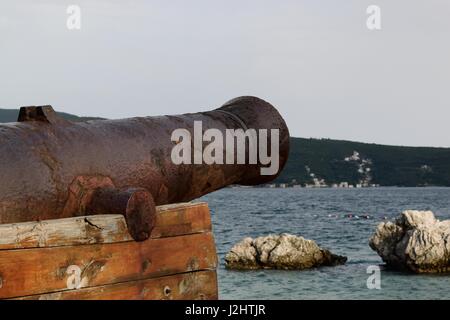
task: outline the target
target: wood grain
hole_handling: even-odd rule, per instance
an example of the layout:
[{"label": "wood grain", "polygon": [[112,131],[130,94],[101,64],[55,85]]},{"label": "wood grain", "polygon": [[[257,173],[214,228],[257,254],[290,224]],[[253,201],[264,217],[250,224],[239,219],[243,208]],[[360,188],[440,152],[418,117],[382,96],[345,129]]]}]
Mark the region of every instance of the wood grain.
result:
[{"label": "wood grain", "polygon": [[[87,244],[124,242],[133,240],[128,232],[123,215],[95,215],[42,221],[0,225],[0,250],[26,248],[69,246]],[[206,203],[183,203],[157,207],[157,214],[155,227],[149,238],[157,238],[198,233],[211,231],[211,221],[208,207]]]},{"label": "wood grain", "polygon": [[143,280],[93,287],[75,290],[62,291],[46,294],[36,295],[18,298],[22,300],[123,300],[183,300],[208,299],[206,300],[218,299],[216,271],[198,271],[193,272]]},{"label": "wood grain", "polygon": [[105,244],[100,243],[85,245],[28,249],[0,250],[0,298],[7,298],[41,294],[45,293],[132,281],[201,270],[215,269],[217,264],[217,257],[213,237],[210,232],[171,237],[151,239],[141,242],[128,241]]}]

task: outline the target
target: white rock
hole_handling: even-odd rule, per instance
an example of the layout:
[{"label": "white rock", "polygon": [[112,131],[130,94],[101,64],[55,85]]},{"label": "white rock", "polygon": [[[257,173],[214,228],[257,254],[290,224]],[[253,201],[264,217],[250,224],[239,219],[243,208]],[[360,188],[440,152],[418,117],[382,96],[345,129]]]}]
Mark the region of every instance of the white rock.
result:
[{"label": "white rock", "polygon": [[331,266],[346,263],[347,257],[338,256],[333,254],[327,250],[320,248],[314,241],[288,234],[281,234],[279,235],[270,235],[254,239],[250,238],[246,238],[234,246],[225,257],[226,267],[232,269],[297,269],[297,270],[316,267],[323,265]]},{"label": "white rock", "polygon": [[419,273],[432,272],[450,272],[450,220],[442,221],[437,220],[431,211],[420,211],[411,210],[404,211],[400,217],[396,219],[395,223],[389,222],[380,223],[369,242],[370,247],[377,252],[386,264],[391,267],[398,269],[403,269]]}]

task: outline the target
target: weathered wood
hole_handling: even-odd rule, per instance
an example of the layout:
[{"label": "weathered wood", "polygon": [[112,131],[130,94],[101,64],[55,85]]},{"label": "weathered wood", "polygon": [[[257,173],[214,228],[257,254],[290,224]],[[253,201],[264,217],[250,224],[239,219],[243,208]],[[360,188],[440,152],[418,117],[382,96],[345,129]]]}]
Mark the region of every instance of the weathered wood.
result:
[{"label": "weathered wood", "polygon": [[148,241],[136,242],[129,235],[124,217],[120,215],[105,215],[87,216],[45,221],[0,225],[0,298],[39,299],[217,299],[217,282],[215,269],[217,265],[217,257],[211,227],[209,210],[206,203],[185,203],[158,207],[155,226]]},{"label": "weathered wood", "polygon": [[211,218],[209,208],[206,202],[199,203],[194,203],[172,204],[157,207],[157,214],[155,226],[151,234],[151,238],[155,238],[190,234],[211,231]]},{"label": "weathered wood", "polygon": [[205,299],[209,300],[218,298],[216,272],[214,271],[199,271],[193,272],[137,281],[133,281],[93,287],[75,290],[62,291],[46,294],[17,298],[23,300],[119,300],[159,300],[166,299],[183,300]]},{"label": "weathered wood", "polygon": [[136,242],[132,241],[106,244],[101,243],[84,245],[28,249],[0,250],[0,298],[8,298],[47,293],[51,292],[88,287],[139,280],[200,270],[215,269],[217,264],[217,259],[213,236],[210,232],[147,240],[142,242]]},{"label": "weathered wood", "polygon": [[[86,216],[42,221],[0,225],[0,250],[11,249],[45,247],[65,246],[100,243],[109,243],[133,241],[128,231],[123,215],[95,215],[93,216]],[[149,238],[156,238],[190,234],[211,231],[211,224],[209,210],[206,203],[182,203],[184,204],[167,205],[157,207],[157,214],[155,227]]]}]

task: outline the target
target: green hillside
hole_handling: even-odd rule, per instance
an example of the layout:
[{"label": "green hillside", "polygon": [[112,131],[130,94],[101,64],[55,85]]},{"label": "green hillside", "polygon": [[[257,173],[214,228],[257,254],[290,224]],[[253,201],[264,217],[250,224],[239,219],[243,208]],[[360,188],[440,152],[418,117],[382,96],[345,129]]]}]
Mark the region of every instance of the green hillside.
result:
[{"label": "green hillside", "polygon": [[[450,148],[411,147],[391,146],[325,139],[315,139],[291,138],[291,148],[289,160],[281,175],[276,182],[283,183],[291,183],[293,180],[302,185],[314,183],[314,179],[327,185],[338,184],[342,182],[347,182],[354,185],[359,184],[378,184],[382,186],[450,186]],[[0,122],[13,122],[17,120],[18,110],[0,109]],[[73,121],[84,121],[101,118],[81,117],[65,113],[58,113],[61,117]]]},{"label": "green hillside", "polygon": [[[290,156],[287,164],[277,182],[290,182],[294,179],[301,184],[311,184],[313,180],[312,174],[319,179],[324,179],[326,184],[330,185],[336,183],[345,182],[356,184],[363,182],[385,186],[424,186],[428,185],[443,186],[450,186],[450,148],[412,147],[391,146],[325,139],[314,139],[292,138]],[[358,157],[351,158],[355,151],[359,153]],[[310,170],[308,174],[307,166]]]}]

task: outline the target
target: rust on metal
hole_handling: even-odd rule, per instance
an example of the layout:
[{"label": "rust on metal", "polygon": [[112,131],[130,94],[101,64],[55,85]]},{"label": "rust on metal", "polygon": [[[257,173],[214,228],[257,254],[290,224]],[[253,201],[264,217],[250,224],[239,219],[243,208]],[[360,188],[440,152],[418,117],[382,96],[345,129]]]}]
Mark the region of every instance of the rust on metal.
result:
[{"label": "rust on metal", "polygon": [[[0,224],[61,218],[94,214],[120,213],[125,216],[130,233],[137,240],[143,240],[149,237],[155,218],[155,205],[189,201],[231,184],[254,185],[269,182],[277,177],[287,160],[289,149],[289,132],[284,120],[272,105],[256,97],[239,97],[212,111],[172,116],[143,117],[115,120],[95,120],[74,123],[59,118],[51,106],[21,107],[18,123],[0,124]],[[260,174],[261,164],[191,164],[175,165],[170,158],[174,144],[170,136],[175,129],[182,128],[194,133],[194,121],[202,121],[203,130],[214,128],[223,132],[227,129],[279,129],[279,169],[276,175],[265,176]]]},{"label": "rust on metal", "polygon": [[119,190],[114,188],[98,188],[93,192],[91,200],[86,207],[86,212],[90,214],[124,214],[130,233],[135,240],[141,241],[148,238],[155,223],[156,211],[155,204],[151,195],[146,189],[140,188],[131,188],[123,190]]}]

